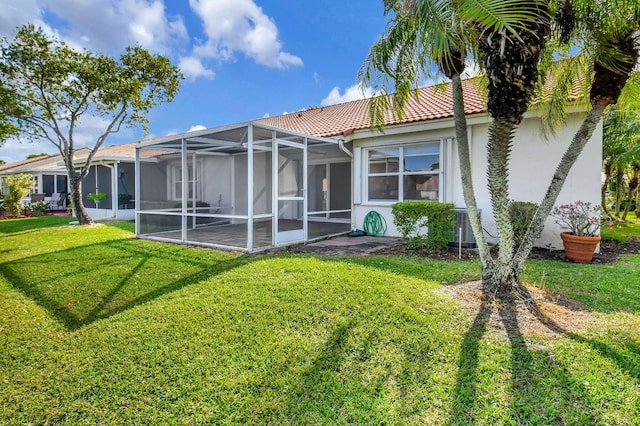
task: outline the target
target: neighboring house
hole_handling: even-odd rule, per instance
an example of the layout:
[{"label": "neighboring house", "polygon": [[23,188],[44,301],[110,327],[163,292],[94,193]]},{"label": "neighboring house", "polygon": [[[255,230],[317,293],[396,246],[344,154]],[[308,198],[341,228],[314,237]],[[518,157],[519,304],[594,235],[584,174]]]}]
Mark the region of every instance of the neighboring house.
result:
[{"label": "neighboring house", "polygon": [[[135,216],[135,155],[137,142],[127,144],[107,146],[99,149],[94,156],[88,174],[83,180],[81,186],[83,198],[83,202],[88,214],[95,220],[100,219],[112,219],[133,220]],[[106,198],[97,203],[88,198],[88,194],[99,192],[106,194]]]},{"label": "neighboring house", "polygon": [[[84,204],[88,213],[94,220],[101,219],[119,219],[132,220],[135,216],[135,200],[134,196],[135,186],[135,148],[137,142],[127,144],[108,146],[98,150],[93,159],[87,176],[81,183]],[[12,174],[27,173],[32,174],[34,178],[34,184],[30,195],[23,199],[23,204],[29,204],[32,194],[44,194],[45,201],[49,202],[55,194],[64,194],[64,202],[60,204],[60,208],[66,209],[66,197],[69,191],[67,172],[60,154],[51,155],[24,160],[0,166],[0,180],[4,194],[7,190],[4,181],[5,177]],[[76,164],[82,163],[89,152],[88,148],[82,148],[76,151]],[[106,194],[106,198],[97,203],[87,198],[88,193],[102,192]]]},{"label": "neighboring house", "polygon": [[33,175],[34,181],[32,188],[29,195],[22,200],[25,205],[31,201],[31,194],[43,194],[45,201],[49,202],[54,194],[64,194],[64,199],[60,206],[62,209],[66,208],[66,196],[68,193],[68,182],[67,173],[60,154],[52,154],[19,161],[0,166],[0,182],[3,195],[7,193],[8,189],[5,184],[6,176],[25,173]]},{"label": "neighboring house", "polygon": [[[465,207],[460,180],[450,89],[421,88],[419,99],[408,102],[403,121],[387,115],[384,131],[371,130],[368,99],[261,119],[248,123],[170,136],[140,144],[138,148],[141,182],[136,194],[143,194],[137,213],[138,236],[249,251],[319,238],[348,230],[335,224],[348,221],[351,228],[362,229],[365,215],[374,209],[386,219],[389,235],[398,236],[391,213],[393,202],[412,200],[431,200],[454,203],[460,210]],[[510,199],[537,202],[542,199],[559,160],[581,122],[581,114],[573,110],[566,124],[547,139],[543,136],[539,117],[530,111],[518,129],[510,162]],[[487,133],[490,122],[483,100],[473,83],[466,81],[464,86],[474,183],[483,225],[491,242],[496,235],[485,174]],[[599,203],[602,138],[602,128],[600,124],[570,174],[558,199],[558,204],[581,200]],[[550,218],[537,246],[561,247],[557,227]],[[222,232],[233,225],[242,225],[244,236],[239,242]],[[462,213],[459,224],[469,233]],[[294,226],[298,232],[285,234],[288,226]],[[321,225],[328,231],[314,233]],[[464,241],[472,240],[472,236],[463,236]]]}]

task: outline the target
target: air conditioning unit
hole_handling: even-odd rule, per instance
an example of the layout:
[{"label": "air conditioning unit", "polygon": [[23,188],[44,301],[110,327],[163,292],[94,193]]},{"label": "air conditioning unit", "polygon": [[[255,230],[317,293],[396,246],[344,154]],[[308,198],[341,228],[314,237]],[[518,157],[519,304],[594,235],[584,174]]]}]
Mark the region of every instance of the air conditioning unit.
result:
[{"label": "air conditioning unit", "polygon": [[449,244],[453,246],[458,246],[460,245],[465,248],[476,248],[477,244],[469,220],[469,215],[466,209],[455,209],[454,228],[453,237]]}]

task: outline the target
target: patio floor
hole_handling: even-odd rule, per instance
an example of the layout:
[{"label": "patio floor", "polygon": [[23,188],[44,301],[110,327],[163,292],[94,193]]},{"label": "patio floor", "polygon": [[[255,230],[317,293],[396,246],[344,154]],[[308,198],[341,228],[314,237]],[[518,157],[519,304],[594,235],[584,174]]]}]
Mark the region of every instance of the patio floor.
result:
[{"label": "patio floor", "polygon": [[[200,227],[193,229],[187,229],[187,243],[243,248],[247,247],[247,224],[226,224],[222,225]],[[308,228],[308,234],[310,239],[339,234],[350,232],[350,224],[338,222],[321,222],[309,221]],[[272,247],[272,221],[263,221],[254,223],[253,241],[254,249],[268,248]],[[169,239],[179,243],[181,239],[181,230],[165,232],[145,234],[141,237]],[[279,222],[282,230],[300,229],[301,221],[288,220]]]},{"label": "patio floor", "polygon": [[339,256],[343,255],[364,254],[370,254],[388,248],[405,244],[400,238],[388,237],[361,236],[359,237],[339,236],[318,241],[292,246],[287,249],[293,252],[308,253],[324,255],[334,255]]}]

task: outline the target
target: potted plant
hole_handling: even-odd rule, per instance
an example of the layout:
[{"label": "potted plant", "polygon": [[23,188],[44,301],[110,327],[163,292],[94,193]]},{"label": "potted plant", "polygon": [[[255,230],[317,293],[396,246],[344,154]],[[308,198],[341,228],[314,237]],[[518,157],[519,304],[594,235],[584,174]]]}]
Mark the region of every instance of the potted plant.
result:
[{"label": "potted plant", "polygon": [[578,263],[590,263],[593,257],[595,250],[601,239],[599,235],[600,223],[601,207],[588,202],[581,201],[577,201],[571,204],[564,204],[554,208],[551,213],[556,219],[556,223],[571,230],[560,233],[563,243],[566,257],[571,260]]},{"label": "potted plant", "polygon": [[87,194],[87,198],[91,200],[95,203],[97,209],[101,201],[107,197],[107,194],[102,192],[97,192],[95,193],[91,193]]}]

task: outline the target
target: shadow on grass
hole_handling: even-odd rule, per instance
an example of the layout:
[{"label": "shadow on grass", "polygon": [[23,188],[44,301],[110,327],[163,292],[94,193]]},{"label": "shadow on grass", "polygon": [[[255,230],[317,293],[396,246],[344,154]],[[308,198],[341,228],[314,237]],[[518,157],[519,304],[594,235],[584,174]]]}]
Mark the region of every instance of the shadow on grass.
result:
[{"label": "shadow on grass", "polygon": [[454,401],[450,414],[450,424],[472,424],[486,419],[487,411],[492,407],[486,407],[489,396],[485,394],[491,378],[486,376],[486,371],[480,373],[485,367],[480,365],[485,362],[481,360],[481,343],[487,332],[489,320],[494,309],[502,323],[509,343],[511,384],[494,383],[494,386],[504,386],[506,391],[510,393],[509,421],[519,424],[562,424],[580,422],[592,423],[598,420],[592,416],[595,411],[590,402],[574,389],[579,386],[566,367],[558,363],[546,348],[537,349],[528,347],[518,323],[516,302],[513,295],[494,300],[484,292],[485,298],[472,324],[464,336],[458,361],[458,373],[454,393]]},{"label": "shadow on grass", "polygon": [[342,384],[340,377],[340,369],[346,356],[347,343],[348,337],[355,325],[354,319],[337,326],[326,341],[321,351],[308,368],[300,376],[294,388],[289,394],[287,412],[290,413],[291,419],[294,423],[300,422],[304,423],[303,419],[314,418],[312,413],[317,412],[320,418],[325,418],[341,412],[341,407],[346,401],[340,397],[340,392],[335,390]]},{"label": "shadow on grass", "polygon": [[11,234],[31,232],[44,228],[66,226],[75,219],[71,217],[55,216],[43,216],[39,217],[0,220],[0,238]]},{"label": "shadow on grass", "polygon": [[194,251],[188,248],[128,239],[108,241],[91,245],[52,252],[0,264],[0,273],[16,288],[45,308],[69,329],[74,330],[100,319],[105,318],[184,287],[207,279],[251,262],[257,258],[229,253]]},{"label": "shadow on grass", "polygon": [[[588,338],[569,331],[565,329],[543,313],[536,303],[532,302],[529,306],[530,311],[538,320],[556,333],[563,335],[578,343],[587,344],[597,351],[602,356],[608,359],[619,367],[623,371],[624,371],[631,377],[640,382],[640,359],[637,354],[640,354],[640,345],[630,340],[625,341],[624,344],[626,355],[620,352],[603,342],[592,338]],[[530,300],[535,300],[524,287],[523,290],[526,296]]]},{"label": "shadow on grass", "polygon": [[477,400],[478,371],[480,352],[480,343],[486,331],[491,314],[491,307],[483,303],[472,324],[464,336],[460,351],[460,356],[458,360],[458,371],[454,393],[455,397],[454,405],[451,414],[451,423],[457,423],[465,419],[472,421],[477,411]]}]

